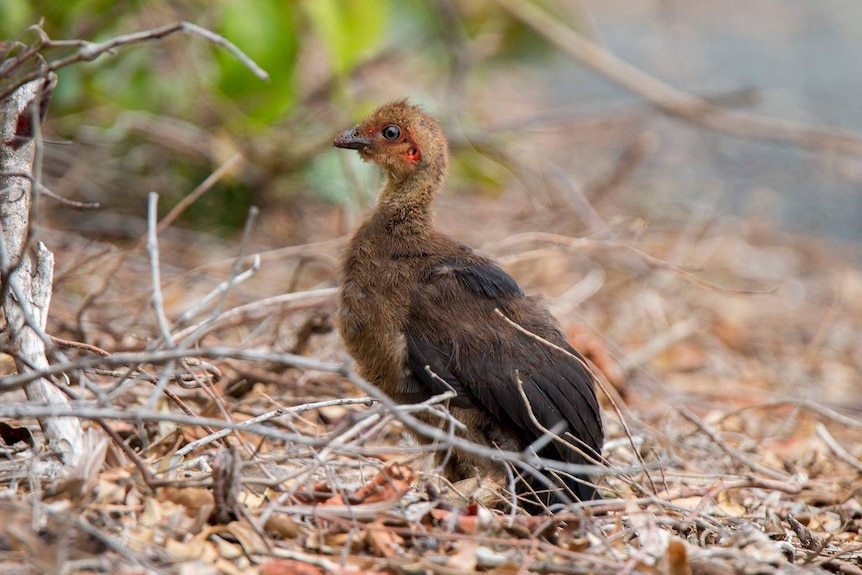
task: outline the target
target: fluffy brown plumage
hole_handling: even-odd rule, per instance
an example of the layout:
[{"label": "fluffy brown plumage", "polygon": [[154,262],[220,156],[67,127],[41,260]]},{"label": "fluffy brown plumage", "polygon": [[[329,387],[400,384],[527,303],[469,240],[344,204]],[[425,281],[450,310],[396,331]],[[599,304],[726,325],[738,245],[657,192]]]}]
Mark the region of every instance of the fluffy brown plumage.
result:
[{"label": "fluffy brown plumage", "polygon": [[[364,160],[376,163],[387,172],[388,179],[373,210],[352,238],[343,262],[338,320],[340,332],[362,376],[399,402],[412,403],[446,391],[448,387],[429,375],[426,366],[459,394],[450,403],[451,413],[467,427],[461,435],[474,442],[515,451],[523,450],[543,435],[542,427],[550,429],[562,422],[566,428],[561,434],[570,444],[554,439],[539,450],[538,456],[575,463],[598,462],[603,438],[602,422],[591,376],[577,352],[568,345],[558,325],[539,299],[526,297],[515,281],[490,259],[434,229],[431,203],[444,184],[448,169],[448,146],[439,124],[423,110],[402,100],[383,105],[361,123],[336,137],[334,146],[356,150]],[[538,511],[550,504],[598,497],[585,479],[545,472],[545,477],[558,488],[549,490],[545,483],[525,473],[517,492],[527,510]],[[505,477],[502,465],[456,449],[449,453],[438,452],[438,462],[445,462],[444,473],[452,481],[474,476]],[[515,329],[495,312],[495,308],[524,328],[573,354],[577,360]],[[532,418],[517,386],[519,377],[539,427]],[[441,424],[427,416],[428,423]]]}]

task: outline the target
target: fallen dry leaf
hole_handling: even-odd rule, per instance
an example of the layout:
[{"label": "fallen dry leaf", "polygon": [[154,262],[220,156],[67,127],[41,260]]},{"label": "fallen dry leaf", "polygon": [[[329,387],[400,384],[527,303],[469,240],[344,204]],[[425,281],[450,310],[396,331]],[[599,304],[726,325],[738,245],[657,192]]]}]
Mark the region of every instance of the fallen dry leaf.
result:
[{"label": "fallen dry leaf", "polygon": [[455,553],[449,556],[446,561],[446,566],[460,573],[468,573],[476,570],[477,563],[477,551],[479,544],[476,540],[462,540],[458,542]]},{"label": "fallen dry leaf", "polygon": [[351,497],[349,502],[345,502],[341,494],[336,494],[325,502],[323,506],[330,506],[352,504],[367,504],[398,499],[410,490],[415,480],[416,474],[414,470],[400,463],[390,463],[370,481],[358,489]]},{"label": "fallen dry leaf", "polygon": [[168,487],[164,487],[157,492],[156,497],[157,501],[169,501],[177,505],[183,506],[186,514],[190,517],[198,517],[202,512],[206,513],[211,512],[215,504],[211,490],[204,488],[190,487],[186,488]]},{"label": "fallen dry leaf", "polygon": [[260,571],[260,575],[327,575],[321,568],[301,561],[286,559],[281,560],[276,560],[268,562],[262,565]]},{"label": "fallen dry leaf", "polygon": [[282,539],[292,539],[301,535],[304,531],[290,516],[285,514],[275,513],[270,516],[264,527],[268,532],[277,534]]},{"label": "fallen dry leaf", "polygon": [[394,533],[391,529],[387,528],[382,518],[374,521],[366,527],[366,537],[369,547],[379,555],[383,557],[390,558],[397,557],[403,554],[404,542],[403,537]]}]

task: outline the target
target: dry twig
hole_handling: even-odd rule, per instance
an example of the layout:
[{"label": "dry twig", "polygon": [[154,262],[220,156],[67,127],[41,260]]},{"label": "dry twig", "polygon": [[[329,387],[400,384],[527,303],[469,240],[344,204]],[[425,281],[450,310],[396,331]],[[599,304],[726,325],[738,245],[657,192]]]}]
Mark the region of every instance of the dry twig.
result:
[{"label": "dry twig", "polygon": [[14,61],[4,65],[0,70],[1,77],[10,77],[11,72],[22,62],[36,55],[39,51],[51,48],[76,47],[78,50],[67,56],[52,60],[45,61],[44,67],[18,78],[9,86],[0,93],[0,101],[5,98],[27,83],[42,77],[46,74],[80,62],[90,62],[106,54],[115,54],[117,49],[140,43],[159,40],[176,33],[187,33],[201,37],[229,51],[260,79],[265,81],[269,79],[268,74],[231,42],[219,35],[189,22],[179,22],[148,30],[117,36],[99,44],[81,40],[52,41],[39,26],[34,26],[29,29],[37,34],[37,42]]}]

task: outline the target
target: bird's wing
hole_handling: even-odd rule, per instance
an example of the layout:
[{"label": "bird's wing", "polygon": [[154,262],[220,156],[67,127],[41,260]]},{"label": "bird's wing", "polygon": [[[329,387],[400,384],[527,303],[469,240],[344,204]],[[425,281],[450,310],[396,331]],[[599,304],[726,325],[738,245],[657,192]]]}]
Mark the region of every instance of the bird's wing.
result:
[{"label": "bird's wing", "polygon": [[[566,427],[559,435],[570,438],[569,434],[582,441],[591,458],[600,452],[603,431],[591,375],[580,357],[568,344],[554,321],[541,304],[525,296],[516,282],[492,261],[470,254],[464,257],[453,257],[436,263],[414,289],[412,311],[407,326],[408,368],[414,378],[433,395],[452,389],[459,395],[451,404],[461,407],[473,407],[488,411],[505,427],[512,429],[529,444],[562,422]],[[541,456],[581,463],[585,457],[555,441],[539,451]],[[495,309],[533,333],[566,350],[567,354],[515,329],[496,313]],[[525,402],[524,395],[531,406],[535,422]]]},{"label": "bird's wing", "polygon": [[494,262],[485,260],[470,261],[454,257],[445,259],[432,269],[432,281],[435,277],[445,276],[447,272],[453,274],[466,290],[478,295],[483,295],[489,298],[523,298],[525,294],[515,280]]}]

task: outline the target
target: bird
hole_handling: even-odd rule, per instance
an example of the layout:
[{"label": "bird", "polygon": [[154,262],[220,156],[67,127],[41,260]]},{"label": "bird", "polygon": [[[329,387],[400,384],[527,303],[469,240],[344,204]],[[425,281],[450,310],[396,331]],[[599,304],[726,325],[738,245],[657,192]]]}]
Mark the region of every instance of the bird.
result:
[{"label": "bird", "polygon": [[[558,323],[540,297],[527,296],[515,280],[493,259],[442,233],[435,226],[432,202],[445,185],[449,165],[447,141],[439,122],[420,107],[403,98],[381,106],[355,126],[336,136],[333,146],[356,151],[361,158],[380,167],[387,178],[375,204],[351,238],[342,259],[336,319],[340,335],[361,376],[400,404],[418,403],[451,390],[456,394],[449,402],[450,414],[462,424],[458,436],[476,444],[517,452],[533,449],[537,457],[578,464],[600,464],[604,432],[593,376],[582,356],[568,344]],[[517,468],[508,473],[502,464],[456,446],[434,455],[444,477],[454,483],[462,479],[489,477],[507,486],[513,477],[519,506],[531,514],[548,513],[558,505],[601,498],[589,475],[572,475],[537,466],[531,473]],[[425,412],[423,421],[442,427],[441,420]],[[414,432],[419,442],[430,441]],[[547,434],[553,430],[557,436],[549,440]]]}]

